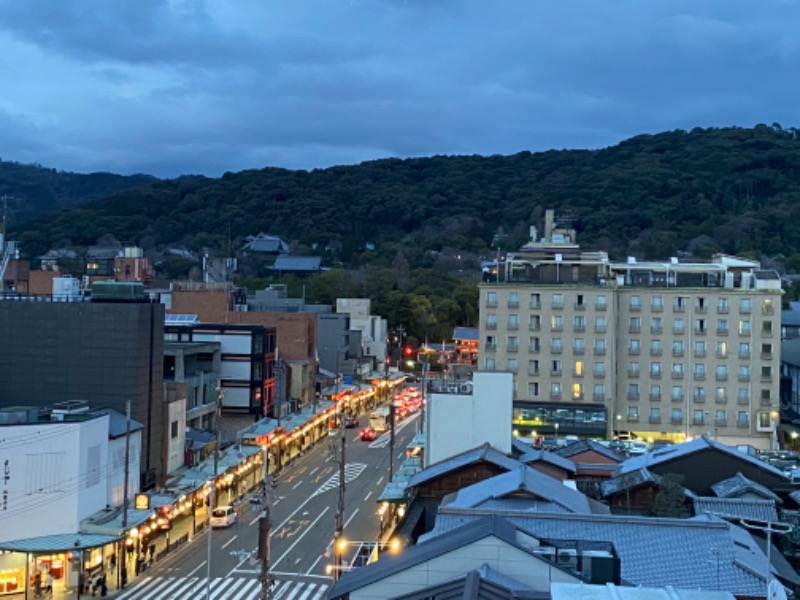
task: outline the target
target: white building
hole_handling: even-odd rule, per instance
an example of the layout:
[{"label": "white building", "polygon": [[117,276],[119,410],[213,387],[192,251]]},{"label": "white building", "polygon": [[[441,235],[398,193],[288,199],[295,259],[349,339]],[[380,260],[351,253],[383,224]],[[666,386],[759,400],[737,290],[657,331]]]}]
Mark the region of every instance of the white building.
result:
[{"label": "white building", "polygon": [[350,314],[350,328],[361,331],[364,356],[374,358],[375,364],[373,368],[383,364],[387,355],[388,324],[386,319],[370,314],[371,308],[371,300],[364,298],[337,298],[336,303],[336,312]]},{"label": "white building", "polygon": [[459,393],[433,393],[428,397],[425,416],[425,462],[427,466],[487,443],[504,454],[511,454],[512,430],[513,378],[512,373],[498,372],[474,372],[471,393],[468,385]]}]

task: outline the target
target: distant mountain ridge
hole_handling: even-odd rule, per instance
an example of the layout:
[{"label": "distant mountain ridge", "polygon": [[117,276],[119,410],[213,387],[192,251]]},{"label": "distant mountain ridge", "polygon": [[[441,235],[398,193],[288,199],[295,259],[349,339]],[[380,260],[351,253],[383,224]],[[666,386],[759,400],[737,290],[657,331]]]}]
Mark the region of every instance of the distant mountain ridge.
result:
[{"label": "distant mountain ridge", "polygon": [[[75,207],[14,226],[25,251],[35,254],[62,242],[88,246],[107,233],[138,244],[144,238],[155,246],[180,243],[192,248],[240,248],[245,237],[262,231],[281,236],[302,253],[329,249],[344,266],[363,264],[379,255],[390,261],[400,248],[412,268],[429,264],[428,253],[458,249],[480,254],[493,253],[492,240],[513,249],[528,239],[529,226],[540,222],[546,207],[571,219],[583,247],[607,250],[615,257],[666,258],[682,251],[705,257],[715,252],[775,256],[800,265],[800,144],[794,129],[760,125],[753,128],[699,129],[638,136],[603,150],[566,150],[498,156],[462,156],[380,160],[307,172],[273,168],[227,173],[220,178],[191,177],[169,180],[94,174],[105,187],[132,185],[98,200],[74,206],[91,193],[78,194],[78,178],[71,187],[57,180],[73,174],[53,174],[53,190],[28,173],[32,189],[43,188],[33,212]],[[0,163],[0,193],[15,194],[6,167],[9,163]]]}]

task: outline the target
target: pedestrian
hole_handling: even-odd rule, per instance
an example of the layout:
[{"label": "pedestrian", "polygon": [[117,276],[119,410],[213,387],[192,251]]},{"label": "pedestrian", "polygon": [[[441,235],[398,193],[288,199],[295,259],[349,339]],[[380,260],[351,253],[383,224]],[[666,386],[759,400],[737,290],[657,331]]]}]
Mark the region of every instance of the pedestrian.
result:
[{"label": "pedestrian", "polygon": [[34,577],[34,597],[37,598],[41,597],[42,593],[42,583],[41,572],[37,571]]},{"label": "pedestrian", "polygon": [[151,543],[148,550],[149,554],[149,558],[151,563],[153,562],[154,555],[156,547],[154,542],[152,543]]},{"label": "pedestrian", "polygon": [[107,577],[105,573],[102,574],[100,585],[100,594],[101,598],[106,596],[108,591],[107,584]]},{"label": "pedestrian", "polygon": [[50,571],[48,571],[45,578],[45,593],[52,595],[53,591],[53,577]]},{"label": "pedestrian", "polygon": [[81,571],[79,574],[78,579],[78,598],[80,598],[80,595],[84,592],[86,583],[86,576],[85,572]]},{"label": "pedestrian", "polygon": [[127,584],[127,568],[125,564],[124,563],[121,567],[120,572],[120,583],[122,588],[124,589]]},{"label": "pedestrian", "polygon": [[114,574],[116,567],[116,554],[112,553],[109,558],[109,568],[112,574],[113,572]]}]

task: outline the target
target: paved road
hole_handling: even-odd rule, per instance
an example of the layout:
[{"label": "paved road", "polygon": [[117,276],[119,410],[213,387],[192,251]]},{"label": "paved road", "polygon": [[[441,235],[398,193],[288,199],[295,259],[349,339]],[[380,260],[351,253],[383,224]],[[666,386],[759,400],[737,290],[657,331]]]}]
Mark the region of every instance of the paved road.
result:
[{"label": "paved road", "polygon": [[[342,439],[336,436],[310,450],[280,473],[275,479],[270,558],[270,569],[276,581],[271,597],[277,600],[314,600],[324,598],[332,582],[325,570],[332,560],[328,557],[334,533],[335,515],[338,503],[339,465],[337,456],[331,457],[332,447],[340,448]],[[211,537],[210,581],[208,577],[208,535],[199,535],[184,548],[155,565],[131,586],[114,597],[120,600],[202,600],[208,597],[229,600],[253,600],[260,598],[259,565],[252,556],[257,547],[259,511],[246,502],[236,507],[237,523],[229,528],[214,530]],[[387,482],[389,453],[387,433],[371,444],[358,440],[358,429],[345,430],[345,522],[344,535],[346,539],[370,541],[378,538],[379,526],[377,499]],[[395,436],[394,465],[396,470],[403,458],[406,446],[417,429],[418,414],[398,424]],[[347,563],[359,549],[355,543],[344,558]]]}]

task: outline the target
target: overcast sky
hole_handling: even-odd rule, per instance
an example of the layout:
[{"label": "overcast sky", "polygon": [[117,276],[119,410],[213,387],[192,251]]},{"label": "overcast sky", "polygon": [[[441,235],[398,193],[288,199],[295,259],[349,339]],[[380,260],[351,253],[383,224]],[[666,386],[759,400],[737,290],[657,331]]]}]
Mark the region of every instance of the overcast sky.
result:
[{"label": "overcast sky", "polygon": [[464,154],[511,154],[524,150],[606,147],[636,134],[697,127],[767,124],[797,126],[800,84],[800,0],[227,0],[0,0],[0,155],[2,159],[79,172],[147,173],[163,177],[191,174],[213,175],[268,166],[308,169],[380,158]]}]

